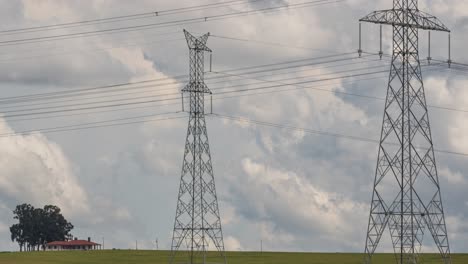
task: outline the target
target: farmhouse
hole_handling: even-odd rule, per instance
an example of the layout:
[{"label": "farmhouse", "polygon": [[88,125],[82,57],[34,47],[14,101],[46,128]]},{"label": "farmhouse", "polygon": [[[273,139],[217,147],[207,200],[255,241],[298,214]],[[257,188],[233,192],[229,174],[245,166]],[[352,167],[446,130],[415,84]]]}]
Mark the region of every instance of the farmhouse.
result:
[{"label": "farmhouse", "polygon": [[97,243],[92,242],[90,238],[87,239],[89,240],[78,240],[76,237],[74,240],[66,241],[57,241],[51,242],[46,244],[46,251],[54,251],[75,250],[96,250],[101,249],[101,245]]}]

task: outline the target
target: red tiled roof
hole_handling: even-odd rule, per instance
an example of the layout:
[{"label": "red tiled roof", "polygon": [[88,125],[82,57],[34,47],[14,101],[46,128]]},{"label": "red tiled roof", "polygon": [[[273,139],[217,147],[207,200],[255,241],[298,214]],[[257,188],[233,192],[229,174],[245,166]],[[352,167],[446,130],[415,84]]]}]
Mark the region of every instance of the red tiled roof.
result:
[{"label": "red tiled roof", "polygon": [[45,244],[48,246],[88,246],[101,245],[93,242],[89,242],[86,240],[73,240],[69,241],[56,241]]}]

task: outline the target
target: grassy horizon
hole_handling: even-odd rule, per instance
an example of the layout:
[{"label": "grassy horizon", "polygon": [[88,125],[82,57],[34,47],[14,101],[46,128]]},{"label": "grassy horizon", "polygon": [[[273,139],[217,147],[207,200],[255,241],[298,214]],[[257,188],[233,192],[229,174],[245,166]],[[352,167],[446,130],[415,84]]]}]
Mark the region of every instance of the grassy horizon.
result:
[{"label": "grassy horizon", "polygon": [[[70,251],[54,252],[14,252],[0,253],[0,264],[151,264],[167,264],[169,259],[169,251],[141,250],[105,250],[103,251],[80,251],[74,252]],[[297,253],[275,252],[226,252],[228,264],[335,264],[362,264],[363,254],[357,253]],[[387,254],[376,254],[373,263],[378,264],[392,264],[396,263],[393,253]],[[429,264],[442,264],[439,254],[422,254],[422,263]],[[464,264],[468,263],[468,254],[452,254],[452,264]]]}]

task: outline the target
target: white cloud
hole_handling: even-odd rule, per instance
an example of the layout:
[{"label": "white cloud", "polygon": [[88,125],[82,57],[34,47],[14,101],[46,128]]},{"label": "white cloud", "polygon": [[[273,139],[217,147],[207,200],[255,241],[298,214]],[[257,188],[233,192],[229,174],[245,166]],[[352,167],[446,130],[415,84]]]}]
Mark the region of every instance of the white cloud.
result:
[{"label": "white cloud", "polygon": [[243,249],[242,245],[241,244],[237,238],[230,236],[228,236],[224,238],[225,249],[229,251],[242,251]]},{"label": "white cloud", "polygon": [[468,223],[462,218],[458,216],[447,216],[446,219],[447,228],[449,232],[449,238],[453,240],[457,240],[464,239],[468,232]]},{"label": "white cloud", "polygon": [[[362,204],[357,203],[336,193],[324,191],[308,182],[304,177],[301,177],[293,172],[285,171],[255,162],[249,159],[245,159],[242,163],[242,167],[247,175],[246,181],[243,185],[252,196],[249,198],[253,200],[258,199],[255,209],[261,217],[266,217],[274,224],[276,238],[277,229],[291,232],[290,229],[280,224],[281,218],[286,218],[292,229],[298,228],[304,230],[318,232],[319,234],[345,238],[350,236],[355,232],[356,226],[352,220],[357,218],[360,219],[362,215],[366,213],[367,206]],[[286,233],[284,235],[285,241],[290,241],[294,239]]]},{"label": "white cloud", "polygon": [[[429,100],[429,104],[436,106],[447,106],[454,109],[460,109],[463,111],[446,111],[445,113],[441,113],[439,109],[430,108],[431,113],[435,113],[437,119],[432,118],[432,125],[440,125],[434,129],[443,131],[446,136],[442,142],[446,141],[450,145],[446,147],[456,151],[464,153],[468,152],[468,133],[465,132],[468,130],[468,124],[465,122],[467,114],[465,111],[468,104],[468,92],[466,89],[466,79],[457,77],[454,75],[447,77],[429,78],[426,82],[427,92]],[[440,142],[435,142],[435,146],[439,146]]]},{"label": "white cloud", "polygon": [[122,221],[128,221],[132,219],[131,213],[125,208],[119,208],[115,210],[114,215],[117,220]]},{"label": "white cloud", "polygon": [[159,78],[166,78],[169,77],[155,70],[153,62],[149,60],[144,57],[144,53],[142,49],[138,47],[134,48],[127,48],[121,47],[109,49],[113,47],[109,45],[103,45],[102,48],[107,49],[107,52],[113,60],[115,60],[122,65],[127,68],[133,77],[131,81],[146,80],[152,78],[156,79]]},{"label": "white cloud", "polygon": [[77,13],[72,8],[72,6],[67,3],[61,1],[47,0],[40,0],[34,1],[26,0],[22,0],[24,17],[25,19],[30,20],[37,22],[47,23],[51,23],[59,21],[61,22],[65,22],[65,19],[69,21],[76,21],[79,17]]},{"label": "white cloud", "polygon": [[[286,245],[292,243],[295,239],[295,235],[291,234],[286,231],[276,228],[275,229],[275,224],[271,222],[265,222],[265,221],[257,224],[258,227],[260,231],[261,241],[261,243],[265,243],[264,247],[269,245],[268,244],[272,245],[273,247],[277,247],[281,244]],[[268,248],[264,248],[264,250],[268,250]]]},{"label": "white cloud", "polygon": [[221,219],[223,226],[240,224],[239,223],[240,219],[239,219],[234,207],[230,204],[224,204],[222,211]]},{"label": "white cloud", "polygon": [[[267,249],[287,250],[361,250],[365,233],[372,180],[377,152],[374,145],[353,141],[336,140],[331,137],[311,136],[304,133],[262,127],[243,122],[212,122],[208,119],[213,159],[219,193],[226,248],[258,249],[261,236]],[[0,139],[4,146],[0,151],[0,190],[9,207],[23,201],[60,203],[69,211],[86,211],[75,204],[87,204],[89,214],[79,213],[80,222],[76,230],[86,236],[106,236],[106,245],[132,248],[137,237],[143,247],[149,247],[154,234],[164,234],[161,245],[169,245],[187,122],[177,121],[99,130],[66,135],[52,134],[46,137],[39,135]],[[30,93],[42,88],[41,83],[53,86],[90,86],[172,76],[188,72],[187,47],[183,41],[129,48],[122,47],[120,43],[140,39],[148,42],[157,32],[152,29],[130,33],[113,34],[26,46],[5,47],[4,56],[8,58],[66,49],[91,51],[6,64],[0,77],[5,91]],[[389,0],[372,1],[352,0],[330,6],[302,9],[183,26],[193,32],[203,32],[327,50],[348,51],[357,48],[357,19],[375,9],[391,8]],[[311,90],[298,91],[217,101],[215,111],[277,123],[373,138],[380,130],[383,103]],[[155,1],[93,0],[84,5],[82,1],[24,0],[23,9],[10,7],[15,1],[4,0],[1,11],[9,28],[126,14],[188,5],[186,1]],[[215,69],[243,67],[320,56],[322,52],[210,38],[209,45],[214,51]],[[443,112],[432,116],[436,146],[468,152],[466,113],[460,114]],[[433,104],[463,108],[468,104],[465,81],[454,83],[442,78],[433,78],[426,83],[428,97]],[[383,96],[386,79],[377,83],[335,83],[326,89]],[[446,0],[437,0],[424,10],[461,17],[467,10],[465,1],[458,0],[449,5]],[[442,164],[441,176],[455,184],[461,182],[465,164],[457,159]],[[315,69],[299,74],[284,74],[283,78],[302,77],[311,74],[327,74],[334,70]],[[213,9],[184,15],[195,17],[224,12],[229,10]],[[163,21],[161,17],[118,23],[124,25]],[[25,85],[24,90],[9,90],[12,80]],[[464,193],[451,193],[453,185],[443,189],[445,195],[464,197]],[[459,33],[453,40],[464,48],[463,34]],[[109,24],[85,27],[89,30],[117,26]],[[45,120],[51,126],[71,119]],[[79,120],[100,119],[101,115],[88,115]],[[142,115],[152,111],[166,111],[162,109],[139,109]],[[77,32],[85,28],[70,28],[56,32]],[[138,95],[151,96],[160,87],[156,85],[152,91]],[[123,112],[116,112],[106,117],[118,118]],[[454,45],[453,53],[462,56],[463,49],[456,50]],[[171,92],[177,92],[181,84],[174,84]],[[82,222],[83,216],[92,216],[90,222]],[[231,10],[245,10],[248,6],[238,6]],[[110,49],[105,52],[94,52],[94,49]],[[392,35],[389,29],[384,33],[387,38]],[[38,37],[52,32],[38,32]],[[451,208],[458,205],[448,203],[449,213]],[[375,45],[379,34],[373,34]],[[176,19],[182,16],[176,15],[166,19]],[[80,169],[75,170],[69,159]],[[456,19],[439,16],[443,20]],[[181,31],[180,27],[167,30]],[[156,40],[167,39],[163,35]],[[38,123],[27,123],[33,127]],[[196,4],[209,3],[205,0]]]},{"label": "white cloud", "polygon": [[442,177],[446,178],[449,183],[455,185],[466,184],[467,182],[466,178],[465,177],[462,173],[457,171],[455,172],[451,171],[450,169],[445,167],[446,168],[439,169],[439,173]]},{"label": "white cloud", "polygon": [[5,224],[1,222],[0,223],[0,233],[6,234],[5,233],[9,232],[9,227]]},{"label": "white cloud", "polygon": [[[89,206],[86,191],[81,187],[72,169],[72,165],[59,146],[42,135],[35,134],[33,135],[5,137],[0,138],[0,143],[2,147],[0,150],[0,170],[4,172],[0,176],[0,188],[3,198],[14,203],[32,203],[33,205],[42,206],[46,204],[52,204],[57,205],[63,210],[66,215],[76,215],[89,211]],[[6,133],[10,133],[14,132],[3,120],[0,124],[0,130]]]},{"label": "white cloud", "polygon": [[422,2],[423,7],[427,9],[428,7],[432,12],[437,12],[443,14],[446,18],[446,19],[462,17],[466,17],[468,14],[468,4],[466,1],[462,0],[449,0],[451,1],[445,0],[427,0]]}]

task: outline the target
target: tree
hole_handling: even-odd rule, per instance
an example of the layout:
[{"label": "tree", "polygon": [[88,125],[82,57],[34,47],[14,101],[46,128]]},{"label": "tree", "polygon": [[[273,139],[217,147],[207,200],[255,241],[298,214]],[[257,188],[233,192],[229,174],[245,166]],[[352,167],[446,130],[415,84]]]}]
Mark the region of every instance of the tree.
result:
[{"label": "tree", "polygon": [[11,240],[14,241],[18,242],[18,243],[20,247],[20,252],[24,251],[23,250],[23,246],[25,245],[26,241],[26,240],[23,235],[23,232],[19,225],[20,224],[14,224],[14,225],[10,227],[11,236]]},{"label": "tree", "polygon": [[33,229],[33,215],[34,207],[29,204],[23,204],[17,206],[13,212],[15,216],[14,215],[14,219],[16,219],[20,222],[17,224],[15,224],[10,228],[12,241],[16,241],[20,246],[20,252],[24,245],[25,249],[29,249],[30,242]]},{"label": "tree", "polygon": [[46,244],[53,241],[62,241],[72,239],[71,230],[73,229],[73,225],[64,218],[59,207],[51,205],[47,205],[43,208],[35,208],[29,204],[23,204],[17,206],[13,212],[14,214],[14,219],[18,219],[18,223],[11,226],[10,229],[12,241],[17,242],[20,247],[20,251],[26,250],[45,249]]},{"label": "tree", "polygon": [[72,239],[71,231],[74,227],[71,223],[67,221],[61,213],[61,210],[58,206],[46,205],[42,211],[42,215],[40,216],[41,222],[41,231],[43,232],[41,236],[41,244],[44,248],[46,243],[54,241],[61,241],[68,240]]}]

